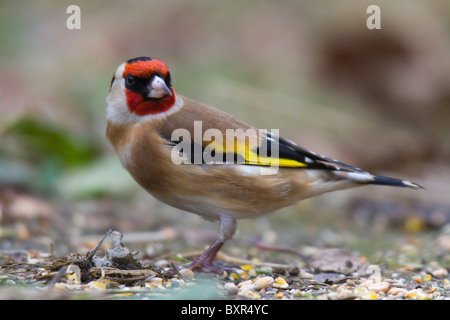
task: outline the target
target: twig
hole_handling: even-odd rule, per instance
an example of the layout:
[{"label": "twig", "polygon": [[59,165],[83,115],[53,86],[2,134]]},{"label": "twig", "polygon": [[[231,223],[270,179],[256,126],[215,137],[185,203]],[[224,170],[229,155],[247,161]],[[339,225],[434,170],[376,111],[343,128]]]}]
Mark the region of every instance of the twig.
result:
[{"label": "twig", "polygon": [[139,286],[150,280],[155,277],[156,277],[156,274],[152,274],[146,277],[142,280],[136,283],[135,282],[135,286]]},{"label": "twig", "polygon": [[[216,259],[228,264],[245,265],[247,264],[250,265],[261,267],[266,267],[279,268],[286,269],[290,268],[290,266],[285,264],[280,264],[268,262],[257,262],[250,260],[239,258],[233,257],[226,254],[222,252],[219,252],[216,257]],[[200,255],[202,252],[193,252],[189,253],[183,254],[183,258],[187,258],[188,259],[192,257],[196,257]]]},{"label": "twig", "polygon": [[62,266],[57,273],[50,281],[48,286],[47,291],[52,291],[55,285],[64,274],[66,273],[68,266]]},{"label": "twig", "polygon": [[256,248],[263,250],[281,252],[292,254],[299,256],[305,263],[306,267],[309,268],[309,262],[308,257],[301,252],[293,249],[280,247],[276,246],[266,245],[259,242],[259,240],[256,240],[255,243]]},{"label": "twig", "polygon": [[142,276],[146,277],[151,275],[156,274],[156,272],[152,270],[148,269],[130,270],[123,270],[114,268],[98,267],[94,267],[89,269],[89,273],[93,275],[104,272],[105,277],[106,276],[114,276],[112,275],[119,276]]},{"label": "twig", "polygon": [[91,261],[95,254],[101,246],[105,239],[112,233],[112,229],[110,228],[103,237],[97,245],[90,251],[86,254],[86,260]]}]

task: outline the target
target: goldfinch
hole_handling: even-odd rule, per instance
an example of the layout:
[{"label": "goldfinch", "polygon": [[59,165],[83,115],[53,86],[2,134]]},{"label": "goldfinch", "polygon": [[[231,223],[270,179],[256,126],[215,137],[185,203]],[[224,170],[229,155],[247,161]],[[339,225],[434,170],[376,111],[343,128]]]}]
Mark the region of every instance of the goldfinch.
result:
[{"label": "goldfinch", "polygon": [[120,64],[113,77],[107,101],[106,116],[107,120],[106,133],[118,156],[122,165],[142,188],[158,199],[169,205],[198,215],[212,221],[219,221],[219,238],[187,268],[203,271],[221,273],[224,268],[213,263],[216,255],[226,241],[232,238],[236,230],[236,219],[259,217],[302,200],[328,192],[371,184],[421,189],[419,185],[408,181],[373,175],[360,169],[312,152],[272,132],[255,128],[218,109],[176,94],[172,86],[171,76],[165,63],[158,59],[147,57],[137,57]]}]

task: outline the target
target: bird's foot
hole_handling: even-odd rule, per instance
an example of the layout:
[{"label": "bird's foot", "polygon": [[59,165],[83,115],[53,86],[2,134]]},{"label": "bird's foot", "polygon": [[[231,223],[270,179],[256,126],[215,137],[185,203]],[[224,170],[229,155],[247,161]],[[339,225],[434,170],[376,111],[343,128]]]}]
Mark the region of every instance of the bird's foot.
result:
[{"label": "bird's foot", "polygon": [[194,261],[190,264],[182,268],[192,269],[190,270],[195,271],[214,273],[223,276],[224,272],[236,274],[239,278],[239,273],[232,267],[236,266],[230,266],[215,264],[213,262],[218,252],[223,245],[223,241],[218,239],[205,251]]}]

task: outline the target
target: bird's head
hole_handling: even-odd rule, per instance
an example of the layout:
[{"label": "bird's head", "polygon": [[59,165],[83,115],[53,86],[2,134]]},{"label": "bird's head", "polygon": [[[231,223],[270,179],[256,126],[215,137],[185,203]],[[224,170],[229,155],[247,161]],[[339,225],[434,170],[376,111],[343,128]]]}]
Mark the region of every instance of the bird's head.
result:
[{"label": "bird's head", "polygon": [[117,69],[113,77],[111,84],[110,92],[107,100],[108,104],[108,116],[118,118],[122,120],[131,119],[137,121],[140,117],[149,116],[156,116],[165,114],[176,105],[176,96],[171,84],[171,77],[168,68],[165,63],[157,59],[148,57],[137,57],[129,60],[121,64]]}]

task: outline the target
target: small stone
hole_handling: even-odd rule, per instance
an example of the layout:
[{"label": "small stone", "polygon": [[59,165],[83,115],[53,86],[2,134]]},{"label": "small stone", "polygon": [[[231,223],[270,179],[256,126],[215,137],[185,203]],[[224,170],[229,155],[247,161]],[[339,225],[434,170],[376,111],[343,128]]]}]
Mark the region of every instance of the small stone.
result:
[{"label": "small stone", "polygon": [[360,285],[361,287],[365,287],[366,288],[373,284],[374,282],[374,280],[370,279],[363,281]]},{"label": "small stone", "polygon": [[190,269],[185,268],[180,270],[180,273],[184,278],[189,279],[193,278],[195,276],[194,272]]},{"label": "small stone", "polygon": [[332,300],[337,300],[338,298],[338,293],[334,292],[331,292],[327,294],[327,299]]},{"label": "small stone", "polygon": [[283,298],[284,296],[283,292],[277,292],[274,296],[274,298],[279,299]]},{"label": "small stone", "polygon": [[287,288],[289,285],[284,278],[279,276],[279,277],[276,278],[275,283],[273,283],[273,286],[279,288]]},{"label": "small stone", "polygon": [[268,287],[274,283],[274,279],[272,277],[268,276],[260,278],[256,279],[253,283],[255,291],[256,290],[260,290]]},{"label": "small stone", "polygon": [[303,294],[301,290],[297,289],[296,289],[292,292],[292,296],[295,297],[301,297]]},{"label": "small stone", "polygon": [[243,279],[248,279],[249,277],[248,273],[242,270],[236,270],[237,273],[231,273],[229,277],[232,280],[236,280],[240,279],[245,280]]},{"label": "small stone", "polygon": [[300,269],[296,266],[293,267],[288,270],[289,275],[294,276],[298,276],[300,272]]},{"label": "small stone", "polygon": [[374,300],[378,298],[378,295],[373,291],[369,291],[365,292],[365,293],[361,295],[361,299],[366,300]]},{"label": "small stone", "polygon": [[346,279],[346,284],[350,286],[355,286],[356,285],[354,281],[355,280],[350,279]]},{"label": "small stone", "polygon": [[173,284],[177,283],[177,285],[175,285],[175,286],[179,285],[177,286],[183,286],[185,285],[185,281],[182,279],[175,278],[171,278],[172,285]]},{"label": "small stone", "polygon": [[256,270],[252,268],[252,269],[247,272],[248,276],[248,277],[252,277],[253,278],[257,276]]},{"label": "small stone", "polygon": [[239,289],[234,283],[230,282],[229,282],[224,285],[224,289],[226,290],[229,295],[236,295],[238,293]]},{"label": "small stone", "polygon": [[388,295],[392,295],[396,296],[402,294],[400,295],[406,296],[408,290],[404,289],[405,288],[391,287],[387,293]]},{"label": "small stone", "polygon": [[69,289],[69,285],[68,285],[65,283],[56,283],[53,288],[53,290],[60,291],[65,291]]},{"label": "small stone", "polygon": [[240,282],[237,286],[239,287],[237,288],[240,288],[250,286],[253,288],[254,287],[253,284],[252,280],[247,280],[245,281]]},{"label": "small stone", "polygon": [[153,278],[148,281],[146,281],[150,284],[154,286],[157,285],[162,285],[163,283],[163,279],[159,277],[155,277]]},{"label": "small stone", "polygon": [[383,292],[387,293],[391,285],[387,282],[383,281],[379,282],[375,282],[371,284],[367,287],[369,289],[367,290],[373,291],[376,293]]},{"label": "small stone", "polygon": [[250,277],[256,277],[256,271],[251,265],[247,264],[246,264],[242,266],[241,265],[241,269],[246,272],[244,272],[242,273],[238,271],[236,272],[239,272],[239,277],[240,275],[241,279],[247,279]]},{"label": "small stone", "polygon": [[361,296],[366,292],[368,291],[366,287],[356,286],[358,287],[355,287],[353,291],[353,295],[357,297]]},{"label": "small stone", "polygon": [[329,296],[329,294],[325,293],[323,294],[321,294],[316,297],[317,300],[326,300],[330,299]]},{"label": "small stone", "polygon": [[157,260],[156,265],[162,268],[168,266],[170,266],[170,262],[164,259],[162,259],[158,261]]},{"label": "small stone", "polygon": [[441,278],[439,277],[444,277],[448,275],[448,271],[444,268],[439,268],[435,270],[432,273],[433,276],[436,277]]},{"label": "small stone", "polygon": [[251,265],[247,264],[248,265],[242,265],[241,268],[243,271],[247,272],[251,270],[252,269],[253,269]]},{"label": "small stone", "polygon": [[303,270],[300,270],[300,277],[306,279],[313,279],[313,277],[314,275]]},{"label": "small stone", "polygon": [[353,292],[355,291],[349,289],[345,286],[340,286],[337,290],[337,298],[340,299],[345,299],[351,297],[353,297],[354,296]]},{"label": "small stone", "polygon": [[409,298],[417,300],[427,300],[428,298],[428,294],[426,293],[421,289],[414,289],[407,292],[406,297]]},{"label": "small stone", "polygon": [[251,299],[256,300],[261,298],[260,294],[259,294],[248,287],[244,287],[239,290],[238,295],[244,297]]},{"label": "small stone", "polygon": [[106,285],[102,282],[98,281],[91,281],[88,285],[90,289],[103,290],[107,289],[106,288]]}]

